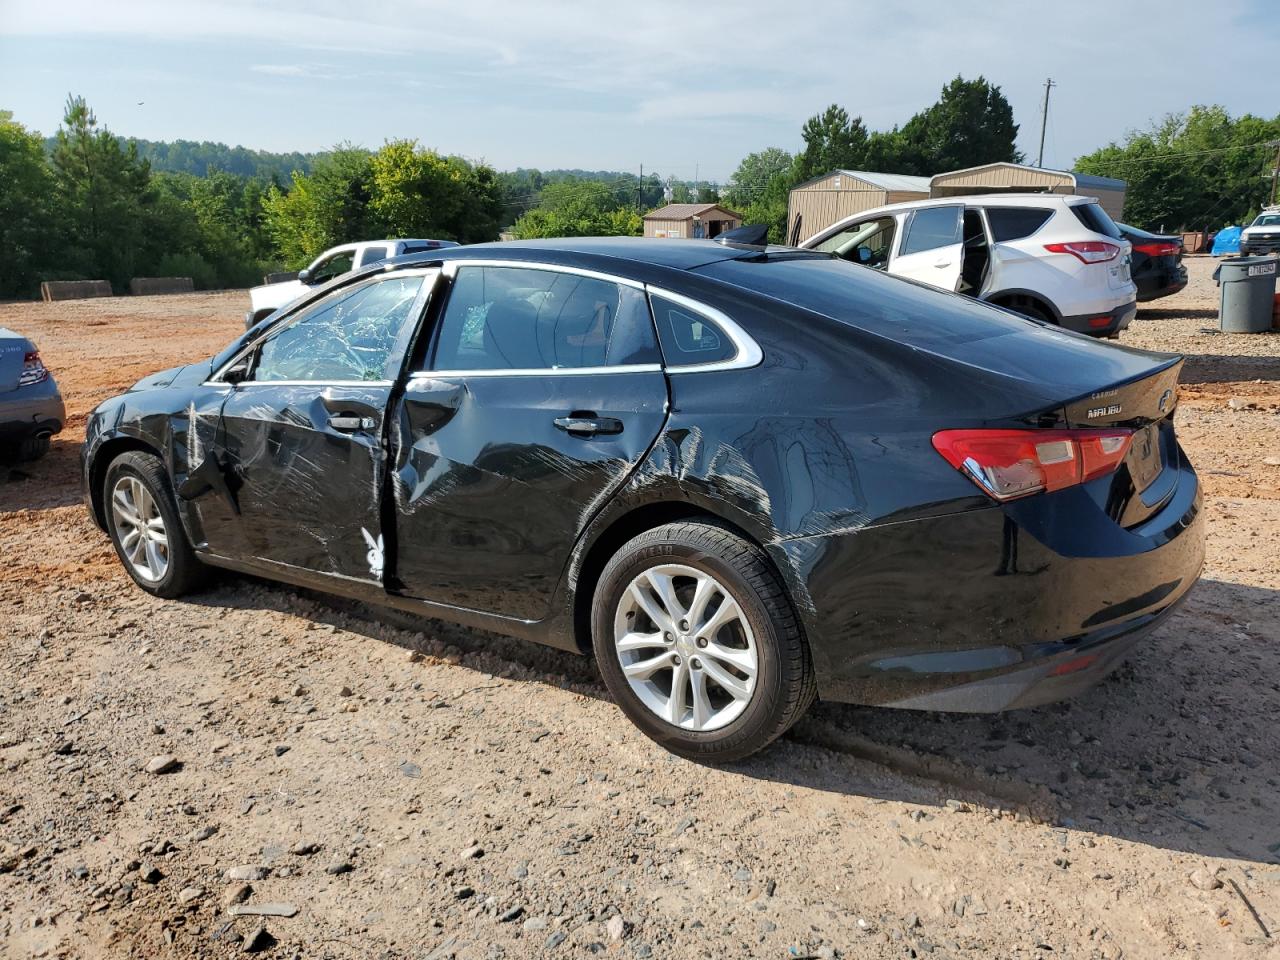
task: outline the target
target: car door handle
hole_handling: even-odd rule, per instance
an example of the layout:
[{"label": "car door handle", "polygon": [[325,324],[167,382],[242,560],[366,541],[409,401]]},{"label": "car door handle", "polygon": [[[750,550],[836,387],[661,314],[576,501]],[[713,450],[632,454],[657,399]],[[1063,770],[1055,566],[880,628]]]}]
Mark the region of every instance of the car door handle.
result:
[{"label": "car door handle", "polygon": [[935,268],[945,268],[951,265],[952,261],[948,260],[940,260],[934,263]]},{"label": "car door handle", "polygon": [[623,423],[619,419],[604,417],[589,416],[570,416],[556,418],[553,422],[556,427],[574,435],[617,434],[623,431]]},{"label": "car door handle", "polygon": [[338,414],[329,416],[328,423],[332,429],[344,432],[356,432],[362,430],[372,430],[375,422],[373,418],[353,415]]}]

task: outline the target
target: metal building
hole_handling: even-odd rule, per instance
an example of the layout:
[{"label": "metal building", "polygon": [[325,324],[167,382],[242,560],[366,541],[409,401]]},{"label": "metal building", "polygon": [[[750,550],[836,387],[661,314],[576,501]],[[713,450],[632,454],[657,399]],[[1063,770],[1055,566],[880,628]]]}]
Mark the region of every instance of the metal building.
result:
[{"label": "metal building", "polygon": [[670,204],[646,214],[643,219],[644,225],[643,236],[651,238],[714,238],[725,232],[742,226],[742,215],[712,203],[686,203],[682,204]]},{"label": "metal building", "polygon": [[1123,180],[1028,166],[1006,162],[999,162],[934,175],[929,181],[928,196],[935,198],[995,193],[1019,193],[1038,192],[1095,197],[1113,219],[1121,219],[1124,203],[1126,184]]},{"label": "metal building", "polygon": [[928,198],[930,178],[925,177],[852,170],[837,170],[798,185],[790,191],[788,204],[787,239],[801,242],[848,216],[887,204]]}]

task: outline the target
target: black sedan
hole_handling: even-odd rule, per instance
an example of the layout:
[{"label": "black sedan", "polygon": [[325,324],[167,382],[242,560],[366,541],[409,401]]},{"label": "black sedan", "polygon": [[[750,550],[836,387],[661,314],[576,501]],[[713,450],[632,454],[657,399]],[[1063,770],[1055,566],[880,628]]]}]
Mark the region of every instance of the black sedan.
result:
[{"label": "black sedan", "polygon": [[1131,276],[1137,288],[1137,299],[1142,303],[1174,294],[1186,287],[1188,280],[1186,267],[1182,265],[1183,244],[1180,237],[1156,234],[1127,225],[1118,223],[1122,236],[1132,244],[1131,261]]},{"label": "black sedan", "polygon": [[171,598],[197,587],[209,567],[227,568],[593,654],[616,702],[644,732],[680,755],[716,760],[740,758],[772,741],[817,698],[929,710],[988,711],[1038,704],[1080,691],[1112,669],[1136,639],[1168,615],[1198,577],[1204,548],[1198,481],[1173,431],[1179,359],[1105,344],[816,252],[704,242],[605,238],[474,246],[407,257],[342,277],[253,329],[210,360],[155,374],[97,408],[88,422],[83,461],[88,503],[131,577],[147,592]]}]

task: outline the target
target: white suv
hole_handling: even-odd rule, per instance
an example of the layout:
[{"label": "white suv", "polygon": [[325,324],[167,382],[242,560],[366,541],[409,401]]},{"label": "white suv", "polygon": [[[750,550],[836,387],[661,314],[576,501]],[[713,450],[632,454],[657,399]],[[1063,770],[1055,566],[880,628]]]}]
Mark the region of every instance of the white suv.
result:
[{"label": "white suv", "polygon": [[894,204],[855,214],[804,242],[801,247],[831,252],[856,263],[974,297],[1065,328],[1098,336],[1116,336],[1136,314],[1136,288],[1130,277],[1131,245],[1101,206],[1093,198],[1045,194],[1001,194],[932,199]]},{"label": "white suv", "polygon": [[246,328],[250,328],[280,308],[294,301],[314,287],[359,268],[405,254],[460,245],[454,241],[422,239],[389,239],[345,244],[328,249],[321,254],[306,268],[298,272],[296,278],[254,287],[249,290],[251,306],[245,318]]},{"label": "white suv", "polygon": [[1242,231],[1239,247],[1239,251],[1242,256],[1280,252],[1280,206],[1272,206],[1266,208],[1251,224]]}]

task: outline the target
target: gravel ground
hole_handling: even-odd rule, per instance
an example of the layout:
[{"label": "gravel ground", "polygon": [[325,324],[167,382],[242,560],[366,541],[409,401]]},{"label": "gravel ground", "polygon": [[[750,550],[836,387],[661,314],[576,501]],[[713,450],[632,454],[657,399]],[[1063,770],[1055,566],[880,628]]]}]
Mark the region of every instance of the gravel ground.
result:
[{"label": "gravel ground", "polygon": [[1203,478],[1209,519],[1208,566],[1188,601],[1110,680],[1072,702],[997,716],[966,717],[822,705],[785,739],[749,762],[714,770],[668,756],[634,731],[607,700],[591,661],[458,628],[408,620],[235,576],[184,602],[156,602],[133,587],[80,504],[75,451],[88,409],[148,371],[210,354],[238,332],[244,292],[55,304],[0,304],[0,323],[34,335],[66,392],[72,422],[45,461],[0,472],[0,790],[0,956],[219,957],[250,950],[274,957],[931,957],[1256,957],[1280,955],[1280,602],[1280,337],[1215,335],[1212,260],[1193,258],[1188,290],[1143,310],[1121,343],[1188,353],[1178,429]]}]

